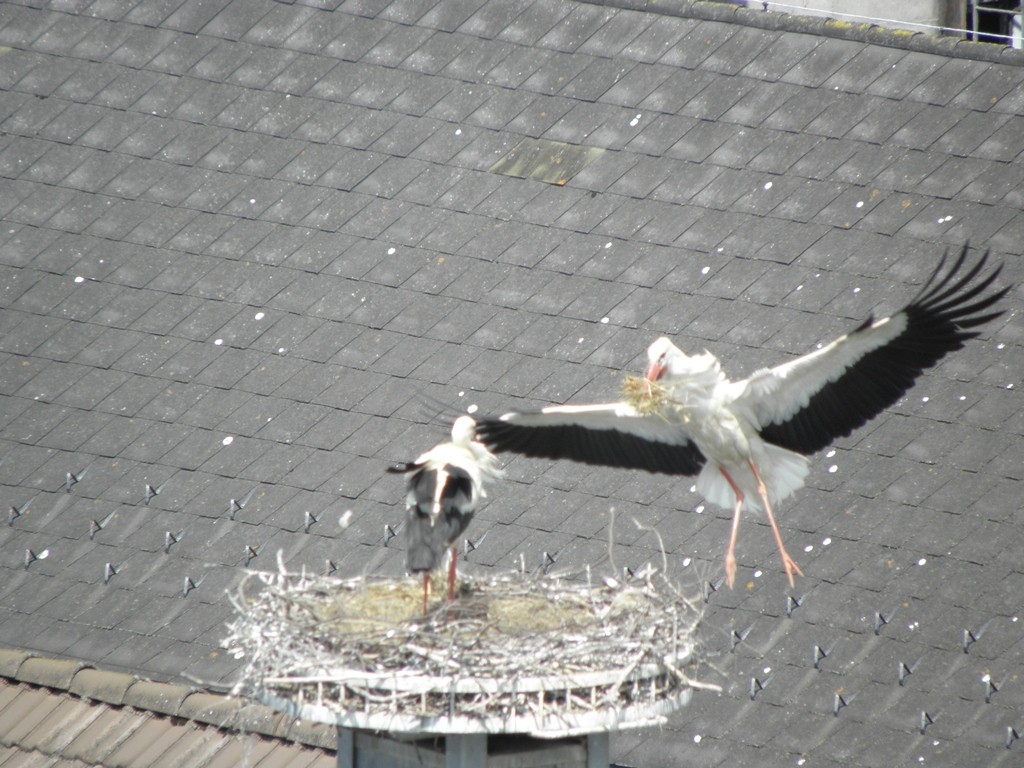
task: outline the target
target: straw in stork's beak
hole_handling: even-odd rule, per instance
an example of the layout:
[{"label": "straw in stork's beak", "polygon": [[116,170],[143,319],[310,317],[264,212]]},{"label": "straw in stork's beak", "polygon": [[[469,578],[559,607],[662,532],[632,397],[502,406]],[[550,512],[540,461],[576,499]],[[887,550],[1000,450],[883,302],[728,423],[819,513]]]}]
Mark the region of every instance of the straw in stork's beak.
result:
[{"label": "straw in stork's beak", "polygon": [[628,375],[623,380],[623,393],[627,402],[639,413],[650,413],[658,410],[668,402],[669,397],[667,388],[653,380],[643,377]]}]

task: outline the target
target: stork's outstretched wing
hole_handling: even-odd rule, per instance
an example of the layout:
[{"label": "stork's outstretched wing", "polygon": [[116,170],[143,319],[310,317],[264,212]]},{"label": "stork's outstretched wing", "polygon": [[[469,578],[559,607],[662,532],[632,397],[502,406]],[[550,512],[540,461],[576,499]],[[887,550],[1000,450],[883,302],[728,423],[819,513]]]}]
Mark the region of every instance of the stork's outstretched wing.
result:
[{"label": "stork's outstretched wing", "polygon": [[640,413],[627,403],[547,407],[535,412],[510,412],[497,417],[477,417],[477,437],[495,452],[511,451],[538,458],[565,459],[596,465],[639,469],[666,474],[693,475],[700,471],[706,460],[681,425],[670,423],[655,413]]},{"label": "stork's outstretched wing", "polygon": [[814,352],[769,369],[765,369],[731,385],[735,410],[747,413],[767,441],[803,453],[815,452],[859,427],[903,396],[923,371],[979,333],[971,330],[1001,315],[1002,311],[987,311],[1007,293],[1009,287],[986,293],[1001,271],[1001,264],[974,285],[970,285],[987,264],[987,252],[964,272],[968,251],[966,245],[952,267],[944,274],[945,256],[917,295],[903,310],[880,320],[869,319],[853,331]]}]

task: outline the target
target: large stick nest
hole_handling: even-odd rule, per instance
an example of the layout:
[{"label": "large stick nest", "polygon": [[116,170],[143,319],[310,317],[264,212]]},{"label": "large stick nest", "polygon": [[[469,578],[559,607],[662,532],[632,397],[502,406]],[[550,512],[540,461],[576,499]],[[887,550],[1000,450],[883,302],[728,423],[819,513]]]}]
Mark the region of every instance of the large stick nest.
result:
[{"label": "large stick nest", "polygon": [[[304,717],[353,726],[392,730],[527,732],[549,735],[598,730],[654,722],[687,701],[694,684],[684,670],[692,666],[698,611],[668,580],[652,572],[624,584],[608,579],[595,586],[550,576],[507,575],[463,581],[456,602],[439,601],[425,616],[422,611],[422,585],[419,579],[342,580],[287,572],[282,565],[278,573],[253,573],[232,598],[239,613],[224,644],[234,655],[248,659],[239,689]],[[601,727],[584,726],[600,715]]]}]

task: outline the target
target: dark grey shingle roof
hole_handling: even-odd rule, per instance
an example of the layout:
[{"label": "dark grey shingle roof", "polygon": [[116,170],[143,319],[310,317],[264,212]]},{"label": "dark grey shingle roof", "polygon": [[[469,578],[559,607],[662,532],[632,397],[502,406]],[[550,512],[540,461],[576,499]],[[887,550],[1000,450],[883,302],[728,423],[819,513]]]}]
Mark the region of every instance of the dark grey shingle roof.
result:
[{"label": "dark grey shingle roof", "polygon": [[[272,567],[278,548],[291,568],[399,573],[401,550],[382,547],[384,525],[402,519],[402,483],[382,470],[431,446],[446,430],[420,396],[480,409],[609,398],[655,336],[670,333],[687,349],[711,348],[735,375],[830,339],[870,313],[906,300],[943,250],[969,240],[1006,261],[1005,281],[1021,284],[1021,66],[1016,52],[799,20],[718,4],[668,3],[667,16],[568,1],[297,4],[237,1],[90,6],[89,13],[0,5],[0,393],[0,486],[11,524],[0,529],[0,644],[169,680],[231,681],[238,665],[217,646],[230,610],[224,595],[248,567]],[[740,588],[707,596],[705,676],[726,686],[722,697],[699,696],[664,729],[615,737],[616,760],[642,765],[1016,764],[1022,744],[1005,745],[1009,728],[1024,732],[1020,629],[1021,562],[1021,290],[1007,296],[1008,313],[924,379],[903,402],[814,460],[809,486],[779,510],[783,530],[807,576],[788,592],[767,530],[749,521],[740,542]],[[608,522],[616,509],[616,564],[631,567],[662,560],[654,535],[634,528],[631,517],[660,530],[673,568],[696,593],[718,579],[729,518],[692,494],[692,481],[514,459],[471,531],[487,537],[465,568],[508,568],[558,549],[560,567],[606,567]],[[525,137],[578,143],[606,151],[562,187],[487,172]],[[815,670],[813,647],[829,651]]]}]

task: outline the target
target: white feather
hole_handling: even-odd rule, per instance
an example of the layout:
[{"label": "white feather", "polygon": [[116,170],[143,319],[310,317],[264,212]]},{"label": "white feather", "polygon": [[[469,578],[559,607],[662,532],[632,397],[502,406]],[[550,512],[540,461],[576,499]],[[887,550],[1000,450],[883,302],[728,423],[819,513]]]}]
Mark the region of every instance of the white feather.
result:
[{"label": "white feather", "polygon": [[866,328],[843,336],[818,350],[773,367],[759,370],[746,379],[728,383],[728,397],[734,404],[734,409],[745,413],[758,428],[785,421],[807,405],[811,397],[835,380],[867,354],[889,343],[906,330],[907,318],[903,311],[893,316],[876,321]]}]

